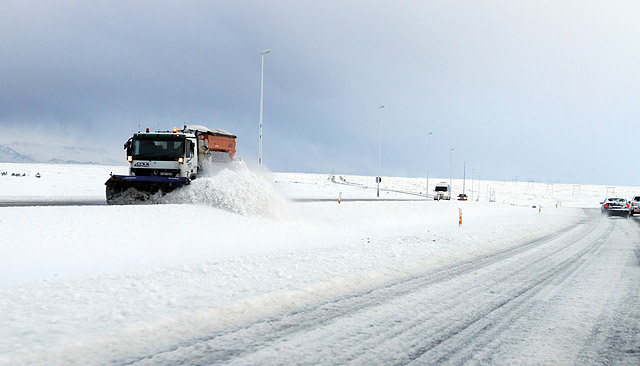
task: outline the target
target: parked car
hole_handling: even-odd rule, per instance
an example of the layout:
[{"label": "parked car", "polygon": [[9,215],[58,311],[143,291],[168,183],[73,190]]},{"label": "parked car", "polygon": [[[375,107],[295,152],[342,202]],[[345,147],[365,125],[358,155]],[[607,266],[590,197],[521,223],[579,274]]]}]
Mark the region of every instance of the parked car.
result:
[{"label": "parked car", "polygon": [[610,216],[620,216],[629,217],[630,213],[630,205],[625,198],[606,198],[601,204],[601,212]]},{"label": "parked car", "polygon": [[458,195],[458,200],[462,201],[466,201],[468,200],[468,196],[466,194],[462,193]]},{"label": "parked car", "polygon": [[634,196],[632,200],[630,202],[630,211],[629,209],[630,216],[640,213],[640,196]]}]

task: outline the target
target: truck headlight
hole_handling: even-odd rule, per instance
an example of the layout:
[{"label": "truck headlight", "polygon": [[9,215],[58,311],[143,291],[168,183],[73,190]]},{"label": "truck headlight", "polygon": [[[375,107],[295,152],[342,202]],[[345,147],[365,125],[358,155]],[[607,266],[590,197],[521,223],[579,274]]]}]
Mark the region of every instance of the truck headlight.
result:
[{"label": "truck headlight", "polygon": [[178,161],[181,165],[184,161],[184,158],[183,157],[179,157],[181,158],[178,158]]},{"label": "truck headlight", "polygon": [[132,162],[133,161],[133,157],[131,156],[127,156],[127,160],[128,162]]}]

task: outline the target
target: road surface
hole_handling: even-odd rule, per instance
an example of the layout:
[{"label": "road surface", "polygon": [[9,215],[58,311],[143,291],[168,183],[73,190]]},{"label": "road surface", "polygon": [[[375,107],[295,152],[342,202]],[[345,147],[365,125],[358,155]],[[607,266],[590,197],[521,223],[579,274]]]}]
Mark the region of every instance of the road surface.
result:
[{"label": "road surface", "polygon": [[86,198],[64,197],[57,197],[55,198],[37,199],[27,198],[20,200],[0,201],[0,207],[20,207],[43,206],[102,206],[107,204],[105,198]]},{"label": "road surface", "polygon": [[186,364],[191,365],[312,365],[462,365],[493,364],[527,365],[550,364],[573,365],[640,365],[640,226],[637,219],[607,218],[589,210],[584,220],[570,229],[533,241],[517,243],[507,249],[441,268],[427,268],[418,276],[394,280],[382,286],[346,296],[329,297],[319,303],[277,314],[250,323],[238,324],[179,343],[155,353],[114,360],[113,364],[152,365]]},{"label": "road surface", "polygon": [[[0,201],[0,207],[23,207],[46,206],[104,206],[108,204],[105,199],[93,198],[84,199],[84,198],[79,199],[67,197],[59,197],[59,198],[44,200],[24,200]],[[344,198],[342,202],[356,202],[379,201],[425,201],[425,198]],[[337,202],[338,198],[294,198],[289,201],[294,202],[306,203],[313,202]],[[142,202],[138,204],[146,204]]]},{"label": "road surface", "polygon": [[[6,200],[0,200],[0,207],[20,207],[43,206],[102,206],[107,205],[106,199],[98,197],[22,197],[22,198]],[[346,198],[341,200],[345,202],[368,201],[423,201],[424,199],[432,196],[425,197],[422,193],[416,192],[388,189],[380,189],[383,191],[405,194],[408,198]],[[337,201],[337,198],[292,198],[291,202],[328,202]],[[334,184],[354,186],[370,189],[376,189],[373,187],[369,187],[359,184],[346,181],[342,177],[337,181],[334,175],[331,179]]]}]

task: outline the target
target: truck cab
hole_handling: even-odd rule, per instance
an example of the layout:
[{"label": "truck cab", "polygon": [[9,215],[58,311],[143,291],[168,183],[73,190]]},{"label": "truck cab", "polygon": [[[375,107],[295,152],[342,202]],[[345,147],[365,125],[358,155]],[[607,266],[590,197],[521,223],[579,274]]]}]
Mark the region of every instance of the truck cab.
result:
[{"label": "truck cab", "polygon": [[436,185],[434,191],[434,200],[450,200],[451,198],[451,190],[450,185],[445,182],[443,182]]},{"label": "truck cab", "polygon": [[137,133],[126,143],[127,155],[127,159],[130,164],[129,175],[134,176],[182,177],[193,179],[196,177],[198,165],[197,141],[195,135],[187,133],[170,133],[164,132],[150,133]]}]

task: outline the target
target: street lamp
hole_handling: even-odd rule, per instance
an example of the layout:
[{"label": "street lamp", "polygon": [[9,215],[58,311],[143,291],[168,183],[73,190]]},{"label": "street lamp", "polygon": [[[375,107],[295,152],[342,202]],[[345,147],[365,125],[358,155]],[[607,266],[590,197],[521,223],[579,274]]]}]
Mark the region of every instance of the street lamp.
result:
[{"label": "street lamp", "polygon": [[465,190],[466,188],[466,162],[464,162],[463,179],[463,194],[466,194]]},{"label": "street lamp", "polygon": [[379,122],[378,151],[378,173],[376,178],[377,188],[377,197],[379,197],[380,185],[381,180],[380,173],[380,161],[381,153],[380,155],[381,139],[381,109],[384,108],[384,105],[380,105],[382,106],[379,106]]},{"label": "street lamp", "polygon": [[474,177],[475,169],[472,169],[472,175],[471,180],[472,178],[471,196],[471,200],[473,201],[474,193]]},{"label": "street lamp", "polygon": [[429,177],[430,157],[430,135],[434,134],[432,133],[434,132],[428,132],[427,141],[427,173],[426,188],[426,192],[425,196],[428,200],[429,184]]},{"label": "street lamp", "polygon": [[454,149],[455,148],[451,148],[450,153],[450,189],[452,189],[452,156]]},{"label": "street lamp", "polygon": [[260,105],[259,128],[259,163],[261,166],[262,160],[262,139],[263,117],[263,83],[264,77],[263,79],[264,73],[264,56],[271,51],[267,49],[261,52],[262,65],[261,68],[261,84]]}]

